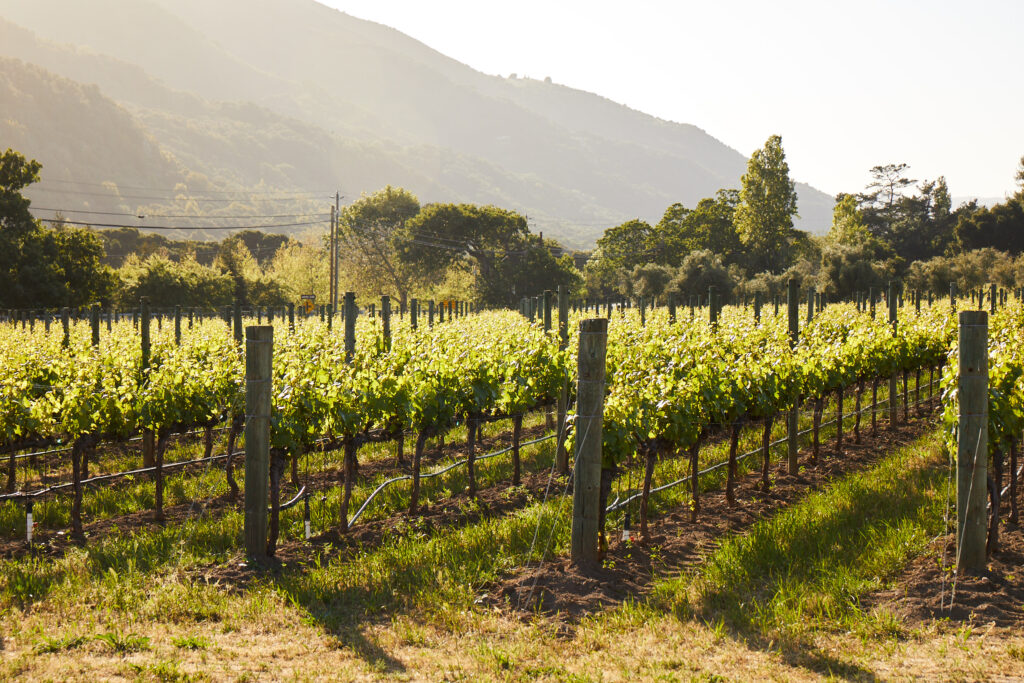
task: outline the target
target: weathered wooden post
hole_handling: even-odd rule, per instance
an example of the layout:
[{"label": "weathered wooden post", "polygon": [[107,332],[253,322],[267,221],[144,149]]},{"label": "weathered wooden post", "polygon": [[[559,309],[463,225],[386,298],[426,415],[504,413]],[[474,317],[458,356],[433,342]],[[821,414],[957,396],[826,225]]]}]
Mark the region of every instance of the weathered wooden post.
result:
[{"label": "weathered wooden post", "polygon": [[[568,474],[568,455],[565,446],[565,431],[567,404],[568,400],[567,391],[568,378],[564,376],[557,403],[556,444],[556,457],[559,474]],[[559,350],[567,349],[568,341],[568,296],[565,285],[559,285],[557,291],[559,315]]]},{"label": "weathered wooden post", "polygon": [[271,410],[273,326],[248,326],[245,331],[246,345],[245,465],[244,518],[244,537],[247,556],[256,559],[264,559],[267,553],[267,512],[269,481],[269,447]]},{"label": "weathered wooden post", "polygon": [[814,313],[815,296],[816,294],[814,287],[809,287],[807,291],[807,315],[806,319],[807,323],[812,322]]},{"label": "weathered wooden post", "polygon": [[175,345],[179,346],[181,345],[182,329],[182,308],[180,305],[176,305],[174,311],[174,323]]},{"label": "weathered wooden post", "polygon": [[236,344],[241,345],[243,341],[243,337],[242,314],[240,302],[236,299],[232,308],[233,334]]},{"label": "weathered wooden post", "polygon": [[61,318],[63,333],[62,347],[67,349],[70,345],[70,309],[64,306],[61,310]]},{"label": "weathered wooden post", "polygon": [[[150,365],[151,349],[151,321],[148,297],[141,297],[139,309],[139,321],[141,352],[141,381],[145,382],[147,378],[147,371]],[[142,454],[144,467],[153,467],[155,463],[155,436],[152,430],[147,428],[142,431]]]},{"label": "weathered wooden post", "polygon": [[431,299],[428,303],[428,327],[433,327],[434,323],[435,309],[435,302]]},{"label": "weathered wooden post", "polygon": [[[889,417],[890,427],[896,425],[898,421],[897,399],[898,395],[898,386],[897,371],[894,370],[889,380]],[[898,331],[897,286],[895,282],[889,281],[888,298],[889,320],[892,330],[892,335],[895,337]]]},{"label": "weathered wooden post", "polygon": [[986,562],[988,426],[988,314],[983,311],[964,311],[959,314],[959,415],[957,469],[957,570],[975,570],[983,568]]},{"label": "weathered wooden post", "polygon": [[384,349],[391,350],[391,304],[389,295],[382,295],[381,300],[381,308],[382,330]]},{"label": "weathered wooden post", "polygon": [[356,344],[355,333],[357,313],[355,298],[355,292],[345,292],[343,301],[344,309],[344,326],[346,361],[351,362],[354,356]]},{"label": "weathered wooden post", "polygon": [[94,347],[98,347],[100,342],[100,307],[99,303],[94,303],[91,308],[90,313],[91,337],[91,345]]},{"label": "weathered wooden post", "polygon": [[676,302],[674,294],[669,294],[667,303],[668,307],[669,323],[676,323]]},{"label": "weathered wooden post", "polygon": [[709,322],[713,327],[717,324],[718,318],[718,313],[716,305],[716,285],[710,285],[708,289],[709,317]]},{"label": "weathered wooden post", "polygon": [[[799,420],[799,395],[795,393],[787,420],[788,473],[793,475],[798,473]],[[796,278],[790,278],[788,282],[787,297],[787,305],[790,348],[795,348],[799,340],[799,292]]]},{"label": "weathered wooden post", "polygon": [[409,305],[410,323],[410,328],[415,331],[418,327],[418,315],[419,311],[418,300],[417,298],[412,298]]},{"label": "weathered wooden post", "polygon": [[552,326],[552,290],[545,290],[543,293],[543,327],[546,332],[551,330]]},{"label": "weathered wooden post", "polygon": [[288,303],[288,328],[290,332],[294,332],[295,328],[295,307],[294,303]]},{"label": "weathered wooden post", "polygon": [[599,531],[602,446],[602,431],[607,333],[607,320],[602,318],[580,321],[578,358],[578,379],[574,477],[573,515],[571,531],[571,563],[577,566],[596,565],[598,561],[598,537]]},{"label": "weathered wooden post", "polygon": [[998,300],[997,297],[997,284],[991,284],[990,287],[989,299],[990,305],[990,314],[996,314]]}]

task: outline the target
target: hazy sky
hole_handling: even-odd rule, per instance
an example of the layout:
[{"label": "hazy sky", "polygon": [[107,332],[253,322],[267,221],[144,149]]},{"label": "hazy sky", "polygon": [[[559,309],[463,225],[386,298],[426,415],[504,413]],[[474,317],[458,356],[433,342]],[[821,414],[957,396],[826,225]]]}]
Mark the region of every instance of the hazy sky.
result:
[{"label": "hazy sky", "polygon": [[1024,151],[1024,0],[860,0],[856,2],[777,0],[637,0],[617,2],[557,0],[498,3],[476,0],[320,0],[349,14],[389,25],[484,73],[552,78],[555,82],[590,91],[662,118],[697,125],[747,156],[772,134],[781,133],[793,176],[830,193],[859,190],[868,182],[870,166],[892,162],[907,162],[915,179],[931,179],[945,174],[953,195],[1001,196],[1012,190],[1015,168]]}]

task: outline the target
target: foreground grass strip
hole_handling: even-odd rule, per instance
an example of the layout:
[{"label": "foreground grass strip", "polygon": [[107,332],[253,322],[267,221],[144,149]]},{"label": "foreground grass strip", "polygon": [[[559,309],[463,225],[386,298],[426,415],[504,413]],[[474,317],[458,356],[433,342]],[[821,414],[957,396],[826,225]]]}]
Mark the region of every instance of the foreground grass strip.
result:
[{"label": "foreground grass strip", "polygon": [[798,635],[815,628],[853,630],[870,634],[895,635],[901,625],[892,615],[877,613],[866,614],[859,606],[859,597],[885,586],[912,558],[924,551],[930,539],[944,531],[944,514],[948,499],[946,460],[938,432],[932,432],[893,453],[867,471],[848,476],[770,519],[757,523],[747,534],[727,539],[698,572],[661,583],[654,592],[654,604],[684,614],[696,613],[706,619],[724,619],[734,627],[767,635]]}]

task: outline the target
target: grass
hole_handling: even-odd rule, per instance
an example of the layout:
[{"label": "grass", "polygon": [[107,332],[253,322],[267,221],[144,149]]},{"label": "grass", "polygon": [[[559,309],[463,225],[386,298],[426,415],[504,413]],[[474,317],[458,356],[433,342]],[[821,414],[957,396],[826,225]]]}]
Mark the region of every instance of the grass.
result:
[{"label": "grass", "polygon": [[894,452],[869,470],[847,476],[823,490],[809,494],[803,500],[770,519],[757,523],[745,534],[725,540],[697,573],[661,583],[655,591],[655,603],[678,614],[722,617],[734,628],[771,637],[794,636],[821,630],[855,631],[869,637],[899,637],[905,629],[893,615],[882,611],[861,610],[860,597],[885,587],[911,558],[923,552],[932,537],[946,530],[944,516],[948,504],[947,469],[940,436],[934,433]]},{"label": "grass", "polygon": [[[930,434],[859,473],[842,478],[723,543],[699,567],[657,579],[651,597],[585,619],[567,635],[549,618],[537,615],[525,620],[479,606],[477,600],[503,573],[539,558],[544,548],[563,553],[568,540],[568,499],[559,494],[499,517],[427,531],[411,519],[408,528],[372,548],[308,546],[307,566],[254,574],[241,586],[208,578],[206,569],[229,567],[243,561],[239,548],[241,515],[231,510],[216,518],[194,518],[181,525],[114,532],[60,557],[0,561],[0,615],[6,646],[0,678],[143,678],[153,680],[377,679],[520,680],[696,680],[902,677],[907,671],[941,677],[980,678],[997,673],[1024,672],[1024,637],[907,625],[891,612],[861,608],[862,596],[886,585],[942,526],[946,489],[939,435]],[[552,443],[544,443],[528,456],[537,467],[550,467]],[[672,489],[657,500],[661,507],[686,498]],[[659,481],[671,476],[668,461],[659,464]]]}]

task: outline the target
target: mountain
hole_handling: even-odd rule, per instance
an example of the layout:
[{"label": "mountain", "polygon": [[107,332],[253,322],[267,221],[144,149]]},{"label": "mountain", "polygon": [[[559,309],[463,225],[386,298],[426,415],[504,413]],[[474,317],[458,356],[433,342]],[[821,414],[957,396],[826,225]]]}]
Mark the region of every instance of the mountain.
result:
[{"label": "mountain", "polygon": [[[191,178],[190,193],[205,189],[297,192],[317,189],[326,203],[329,188],[339,188],[349,199],[389,184],[408,187],[424,201],[492,203],[527,213],[534,227],[572,247],[589,247],[605,228],[636,216],[655,222],[674,201],[690,206],[722,187],[737,187],[747,159],[695,126],[660,120],[596,95],[551,83],[484,75],[388,27],[355,18],[308,0],[69,0],[0,0],[0,54],[18,58],[78,83],[96,85],[163,153],[183,177]],[[799,183],[799,227],[821,233],[830,225],[832,197]],[[61,178],[98,178],[126,184],[135,174],[98,174],[86,157],[77,168],[62,166]],[[68,155],[52,148],[42,122],[30,124],[39,129],[34,148],[24,150],[50,170],[49,159]],[[295,202],[279,209],[311,211],[310,202]],[[70,207],[75,198],[61,198]]]}]

